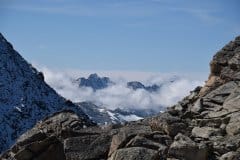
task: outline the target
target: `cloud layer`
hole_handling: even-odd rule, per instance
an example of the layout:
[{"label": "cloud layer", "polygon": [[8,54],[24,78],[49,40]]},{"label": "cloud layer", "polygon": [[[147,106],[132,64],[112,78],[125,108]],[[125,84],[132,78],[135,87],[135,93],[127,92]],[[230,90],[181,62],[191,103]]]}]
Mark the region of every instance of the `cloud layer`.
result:
[{"label": "cloud layer", "polygon": [[[44,73],[45,77],[45,81],[58,92],[62,96],[75,102],[88,101],[92,101],[98,105],[102,105],[107,108],[110,109],[122,108],[127,109],[151,109],[159,111],[164,107],[173,105],[180,100],[185,96],[189,94],[189,91],[193,90],[195,87],[203,84],[203,80],[200,80],[184,76],[178,76],[170,74],[157,74],[155,75],[147,73],[145,78],[142,82],[145,84],[156,84],[161,85],[161,89],[157,92],[153,93],[149,93],[148,91],[142,89],[134,90],[131,89],[126,86],[126,82],[129,81],[128,77],[123,74],[125,72],[121,72],[123,75],[118,77],[109,75],[105,75],[99,74],[102,76],[108,76],[116,81],[116,85],[108,86],[110,87],[94,92],[90,87],[83,87],[79,88],[77,83],[73,83],[77,78],[81,77],[87,73],[81,74],[75,71],[61,71],[51,70],[47,68],[41,68],[40,70]],[[144,75],[143,73],[141,74],[138,73],[138,75]],[[174,83],[170,81],[175,80]]]}]

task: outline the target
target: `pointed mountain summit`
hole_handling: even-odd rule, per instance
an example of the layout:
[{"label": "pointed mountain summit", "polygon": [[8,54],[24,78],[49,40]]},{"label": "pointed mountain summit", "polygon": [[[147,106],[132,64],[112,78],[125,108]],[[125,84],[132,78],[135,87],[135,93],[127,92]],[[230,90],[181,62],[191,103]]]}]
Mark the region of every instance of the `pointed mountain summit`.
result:
[{"label": "pointed mountain summit", "polygon": [[16,139],[23,133],[34,126],[37,122],[54,113],[64,110],[70,110],[74,111],[82,120],[84,125],[88,126],[92,124],[88,117],[75,105],[70,101],[65,100],[64,98],[60,96],[50,87],[44,82],[44,78],[43,73],[39,72],[23,59],[17,51],[15,51],[11,44],[5,39],[0,32],[0,153],[8,148],[15,143]]},{"label": "pointed mountain summit", "polygon": [[109,85],[114,84],[110,79],[111,78],[105,77],[99,77],[95,72],[94,74],[90,74],[88,78],[87,79],[83,77],[84,78],[81,78],[77,79],[78,84],[79,82],[79,87],[90,87],[95,91],[101,89],[107,88]]}]

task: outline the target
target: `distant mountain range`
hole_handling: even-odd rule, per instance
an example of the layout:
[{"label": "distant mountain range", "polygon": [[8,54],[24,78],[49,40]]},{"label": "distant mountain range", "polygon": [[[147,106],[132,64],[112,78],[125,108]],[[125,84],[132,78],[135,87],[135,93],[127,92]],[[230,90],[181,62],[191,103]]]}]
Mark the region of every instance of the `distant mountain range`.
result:
[{"label": "distant mountain range", "polygon": [[[112,81],[109,77],[99,77],[95,72],[94,74],[90,74],[88,78],[86,78],[82,77],[77,79],[76,81],[79,85],[79,87],[89,87],[93,89],[95,91],[102,89],[104,89],[112,85],[115,85],[116,83]],[[146,86],[140,82],[136,81],[130,81],[132,82],[127,82],[126,85],[129,88],[134,90],[143,89],[149,92],[157,92],[160,88],[161,86],[155,84],[150,86]]]},{"label": "distant mountain range", "polygon": [[[152,116],[159,113],[159,112],[164,110],[164,109],[163,105],[161,110],[153,110],[152,108],[144,109],[140,109],[139,110],[137,106],[129,106],[128,108],[124,109],[120,106],[116,109],[113,110],[109,109],[102,104],[99,105],[92,101],[93,102],[89,101],[88,102],[84,102],[76,103],[90,118],[90,119],[99,124],[120,123],[122,123],[128,121],[133,121],[141,119],[147,117]],[[99,90],[105,89],[108,87],[116,85],[117,83],[113,81],[108,77],[101,77],[97,75],[99,74],[93,73],[95,74],[91,74],[86,78],[82,77],[77,79],[75,82],[77,83],[79,88],[84,87],[88,87],[92,88],[94,92],[98,91]],[[173,76],[172,78],[160,85],[155,84],[147,86],[146,86],[140,82],[136,81],[134,81],[126,82],[126,87],[135,91],[141,89],[146,91],[150,93],[158,92],[161,88],[161,86],[166,84],[168,83],[172,83],[179,79],[178,78],[178,77]],[[128,109],[131,108],[133,109]]]}]

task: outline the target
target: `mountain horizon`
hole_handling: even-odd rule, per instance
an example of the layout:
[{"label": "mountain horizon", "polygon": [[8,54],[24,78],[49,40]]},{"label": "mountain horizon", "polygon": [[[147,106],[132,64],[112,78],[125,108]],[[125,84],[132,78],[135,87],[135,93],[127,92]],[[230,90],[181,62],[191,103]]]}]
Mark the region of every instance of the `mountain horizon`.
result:
[{"label": "mountain horizon", "polygon": [[0,154],[0,160],[240,160],[240,43],[239,0],[224,1],[214,0],[191,1],[187,0],[105,0],[101,1],[97,0],[40,0],[36,1],[28,0],[0,0]]},{"label": "mountain horizon", "polygon": [[[32,159],[37,158],[41,160],[52,159],[68,160],[73,159],[109,159],[113,160],[126,159],[155,160],[159,159],[178,158],[190,160],[224,159],[226,157],[233,157],[238,160],[240,156],[239,150],[233,148],[239,148],[239,121],[237,117],[239,116],[239,63],[239,53],[240,37],[235,38],[235,40],[230,42],[217,52],[210,64],[210,72],[209,77],[204,86],[195,88],[190,94],[181,101],[169,108],[164,112],[160,113],[155,116],[123,124],[103,126],[99,126],[92,122],[86,114],[78,107],[70,101],[60,96],[44,82],[44,76],[30,65],[15,51],[10,43],[0,34],[0,69],[1,109],[3,111],[0,115],[2,135],[0,139],[2,151],[15,144],[12,148],[1,155],[1,159]],[[98,78],[95,73],[92,78]],[[229,143],[234,147],[228,148]],[[89,107],[93,106],[85,103]]]}]

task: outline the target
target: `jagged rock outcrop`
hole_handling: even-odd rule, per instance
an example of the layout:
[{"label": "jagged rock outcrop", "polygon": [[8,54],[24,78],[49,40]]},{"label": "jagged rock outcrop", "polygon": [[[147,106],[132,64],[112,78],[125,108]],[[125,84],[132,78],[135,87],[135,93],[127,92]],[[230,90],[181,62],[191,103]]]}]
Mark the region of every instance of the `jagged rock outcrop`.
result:
[{"label": "jagged rock outcrop", "polygon": [[[36,131],[30,138],[24,134],[20,140],[7,152],[2,157],[2,159],[16,159],[20,160],[27,159],[31,156],[32,152],[29,153],[28,145],[39,144],[35,146],[41,148],[46,141],[50,143],[45,145],[54,145],[55,149],[49,147],[45,150],[40,150],[40,152],[33,152],[36,159],[44,159],[39,156],[48,154],[51,156],[53,151],[64,159],[71,160],[91,160],[95,159],[114,160],[160,160],[219,160],[239,160],[240,158],[240,98],[240,81],[239,77],[240,71],[240,61],[238,58],[240,55],[240,36],[231,42],[215,55],[211,63],[211,72],[209,78],[204,87],[198,87],[194,90],[190,94],[177,104],[171,107],[165,112],[153,117],[134,122],[130,122],[124,125],[116,125],[101,127],[77,128],[68,126],[67,130],[60,127],[62,125],[53,123],[55,118],[61,121],[61,116],[55,115],[35,126],[30,132]],[[57,129],[45,130],[53,125]],[[44,136],[37,131],[40,127]],[[60,115],[67,113],[59,113]]]},{"label": "jagged rock outcrop", "polygon": [[69,109],[73,110],[81,117],[85,120],[87,126],[92,124],[88,117],[78,108],[78,106],[60,96],[50,87],[44,82],[44,77],[42,73],[38,71],[29,64],[14,50],[12,46],[0,33],[0,153],[7,149],[12,145],[13,145],[18,137],[29,129],[31,129],[37,122],[50,115],[58,111],[65,109]]},{"label": "jagged rock outcrop", "polygon": [[213,58],[213,59],[210,64],[210,68],[211,72],[210,73],[209,78],[205,85],[200,92],[200,96],[206,95],[208,92],[225,83],[231,81],[239,81],[240,79],[239,65],[240,61],[240,54],[239,56],[240,48],[240,39],[238,36],[235,40],[230,42],[221,49]]}]

